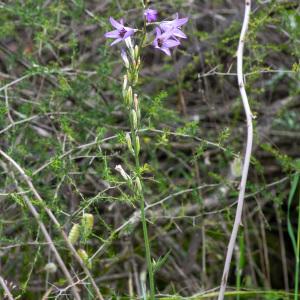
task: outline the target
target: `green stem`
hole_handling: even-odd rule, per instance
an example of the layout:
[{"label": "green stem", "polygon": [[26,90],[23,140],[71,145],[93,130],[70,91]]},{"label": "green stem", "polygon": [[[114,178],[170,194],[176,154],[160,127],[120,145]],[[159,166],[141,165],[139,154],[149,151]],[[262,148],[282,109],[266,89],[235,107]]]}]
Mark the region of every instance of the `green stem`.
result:
[{"label": "green stem", "polygon": [[298,213],[298,219],[297,236],[296,258],[295,275],[295,283],[294,298],[295,300],[298,299],[299,285],[299,272],[300,254],[300,194],[299,192],[299,196]]},{"label": "green stem", "polygon": [[[155,300],[155,292],[154,277],[153,268],[152,264],[151,257],[150,243],[148,233],[146,217],[145,212],[145,201],[143,191],[141,190],[142,191],[137,191],[137,195],[139,199],[140,203],[141,218],[143,230],[144,243],[145,249],[146,259],[149,279],[150,291],[150,300]],[[135,156],[136,173],[140,180],[142,185],[142,179],[140,175],[140,165],[139,156],[137,151],[136,138],[136,133],[132,128],[131,132],[133,143],[133,145]]]}]

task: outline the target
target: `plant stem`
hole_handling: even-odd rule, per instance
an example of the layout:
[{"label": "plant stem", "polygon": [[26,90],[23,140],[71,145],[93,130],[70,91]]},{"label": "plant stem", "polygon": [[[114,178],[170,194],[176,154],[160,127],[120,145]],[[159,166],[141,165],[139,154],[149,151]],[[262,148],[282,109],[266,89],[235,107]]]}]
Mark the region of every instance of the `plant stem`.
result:
[{"label": "plant stem", "polygon": [[298,214],[298,218],[297,237],[297,241],[296,254],[296,258],[295,275],[295,281],[294,298],[295,300],[298,299],[299,285],[299,275],[300,257],[300,193],[299,191],[299,195]]},{"label": "plant stem", "polygon": [[[150,243],[148,233],[146,217],[145,212],[145,201],[144,197],[143,190],[137,192],[137,195],[139,199],[140,203],[141,218],[143,230],[144,243],[145,249],[146,259],[149,279],[150,291],[150,299],[153,300],[155,299],[155,290],[154,279],[153,268],[151,258],[151,254]],[[132,135],[134,151],[135,155],[135,159],[136,173],[140,180],[142,186],[142,182],[139,170],[140,168],[140,164],[139,155],[137,150],[136,139],[136,134],[134,130],[132,129],[131,133]]]},{"label": "plant stem", "polygon": [[237,209],[233,227],[227,251],[225,262],[220,289],[219,293],[218,300],[223,300],[227,284],[227,280],[231,261],[234,248],[239,227],[241,220],[242,212],[244,201],[245,192],[252,149],[253,137],[253,132],[252,115],[247,96],[245,89],[243,74],[243,54],[245,38],[248,29],[248,25],[250,17],[251,7],[251,0],[245,0],[245,11],[242,29],[241,31],[237,53],[237,67],[238,83],[246,116],[247,122],[247,139],[246,150],[243,167],[239,193]]}]

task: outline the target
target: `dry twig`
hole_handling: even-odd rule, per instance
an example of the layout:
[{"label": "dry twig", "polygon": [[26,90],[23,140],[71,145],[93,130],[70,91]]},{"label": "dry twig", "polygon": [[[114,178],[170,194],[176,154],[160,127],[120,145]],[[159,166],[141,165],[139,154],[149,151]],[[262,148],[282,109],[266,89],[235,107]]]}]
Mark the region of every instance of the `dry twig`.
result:
[{"label": "dry twig", "polygon": [[248,25],[250,17],[251,7],[251,0],[245,0],[245,11],[242,29],[240,36],[237,53],[237,65],[238,83],[242,99],[247,121],[247,139],[246,150],[243,167],[238,200],[238,204],[234,223],[230,239],[228,246],[222,278],[218,300],[223,300],[226,287],[229,270],[233,252],[239,227],[241,220],[242,212],[244,201],[245,192],[252,149],[253,139],[253,132],[252,115],[247,96],[244,83],[243,72],[243,53],[246,34],[248,29]]}]

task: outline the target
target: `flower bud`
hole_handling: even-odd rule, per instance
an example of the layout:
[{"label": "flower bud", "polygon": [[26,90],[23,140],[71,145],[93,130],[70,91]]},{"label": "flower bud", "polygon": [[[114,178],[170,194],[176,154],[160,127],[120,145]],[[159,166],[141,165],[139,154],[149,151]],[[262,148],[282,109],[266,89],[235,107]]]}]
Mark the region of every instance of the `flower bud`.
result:
[{"label": "flower bud", "polygon": [[129,37],[125,39],[125,41],[127,48],[131,51],[132,48],[133,50],[133,45],[131,37]]},{"label": "flower bud", "polygon": [[135,111],[138,111],[139,102],[138,99],[138,95],[136,94],[134,94],[134,99],[133,97],[134,101],[133,99],[134,107]]},{"label": "flower bud", "polygon": [[136,63],[136,67],[138,70],[141,64],[141,60],[139,56]]},{"label": "flower bud", "polygon": [[138,155],[140,151],[140,143],[139,136],[136,136],[135,139],[136,151]]},{"label": "flower bud", "polygon": [[128,79],[127,75],[124,75],[123,79],[123,83],[122,90],[123,96],[125,99],[125,97],[127,90]]},{"label": "flower bud", "polygon": [[127,93],[125,97],[125,104],[129,106],[131,106],[133,101],[133,95],[132,88],[130,85],[127,90]]},{"label": "flower bud", "polygon": [[127,181],[131,182],[131,178],[124,170],[121,165],[117,165],[115,168],[115,170],[119,172],[123,178],[124,179]]},{"label": "flower bud", "polygon": [[133,150],[131,138],[129,133],[126,133],[126,138],[125,136],[127,144],[127,145],[130,152],[134,155],[134,150]]},{"label": "flower bud", "polygon": [[139,49],[138,45],[135,45],[134,52],[134,59],[137,63],[138,60],[139,54]]},{"label": "flower bud", "polygon": [[140,177],[136,177],[135,181],[137,190],[139,191],[137,192],[142,192],[142,187],[141,182],[139,178]]},{"label": "flower bud", "polygon": [[141,113],[139,108],[136,112],[137,114],[137,119],[139,123],[141,119]]},{"label": "flower bud", "polygon": [[71,244],[75,244],[77,241],[79,237],[80,233],[80,225],[78,224],[74,224],[71,229],[69,233],[68,238]]},{"label": "flower bud", "polygon": [[131,118],[132,125],[135,130],[137,130],[138,126],[138,123],[136,111],[133,109],[132,108],[130,116]]},{"label": "flower bud", "polygon": [[128,70],[129,66],[130,68],[130,64],[125,50],[123,48],[121,51],[121,56],[125,66]]}]

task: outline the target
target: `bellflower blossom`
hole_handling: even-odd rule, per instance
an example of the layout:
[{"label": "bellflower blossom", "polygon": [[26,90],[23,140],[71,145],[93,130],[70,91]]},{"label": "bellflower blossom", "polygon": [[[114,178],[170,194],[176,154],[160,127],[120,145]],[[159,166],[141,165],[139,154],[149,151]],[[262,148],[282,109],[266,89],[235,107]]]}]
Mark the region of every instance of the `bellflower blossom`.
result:
[{"label": "bellflower blossom", "polygon": [[137,30],[129,27],[126,27],[125,28],[123,19],[120,20],[120,22],[117,22],[114,18],[110,17],[110,22],[113,27],[117,29],[116,30],[109,32],[108,31],[105,35],[106,38],[113,38],[116,40],[111,43],[111,46],[124,40],[133,35]]},{"label": "bellflower blossom", "polygon": [[187,23],[188,19],[189,18],[183,18],[179,19],[178,14],[177,12],[176,17],[177,18],[171,21],[165,21],[161,22],[159,26],[160,26],[161,30],[164,32],[172,31],[172,36],[176,38],[187,38],[187,36],[182,32],[181,27],[182,26]]},{"label": "bellflower blossom", "polygon": [[[178,12],[175,19],[170,21],[164,21],[157,23],[158,25],[155,29],[156,35],[152,44],[156,48],[162,51],[170,57],[171,53],[170,49],[180,45],[180,39],[188,38],[181,29],[182,26],[188,22],[188,18],[179,18]],[[115,29],[115,30],[106,33],[105,36],[107,38],[111,38],[116,39],[110,44],[113,45],[122,41],[125,41],[126,45],[129,50],[130,56],[134,61],[139,52],[137,44],[135,47],[131,40],[131,36],[138,30],[133,28],[124,26],[123,18],[119,22],[114,19],[110,16],[110,22]],[[144,12],[144,17],[147,23],[146,25],[156,22],[158,13],[157,10],[148,8]],[[127,69],[129,68],[130,63],[124,50],[121,51],[121,56]],[[137,69],[140,64],[140,61],[135,61],[136,67]],[[142,40],[142,47],[144,46]],[[145,33],[144,38],[146,35],[146,31]],[[146,37],[145,41],[148,39]]]},{"label": "bellflower blossom", "polygon": [[162,33],[161,29],[158,26],[156,29],[156,36],[153,42],[153,46],[158,49],[159,49],[169,56],[171,55],[170,48],[173,48],[181,44],[180,43],[177,39],[171,39],[173,32],[172,30]]},{"label": "bellflower blossom", "polygon": [[148,23],[155,22],[157,19],[158,12],[156,10],[152,9],[148,9],[150,8],[146,9],[144,12],[144,15]]}]

